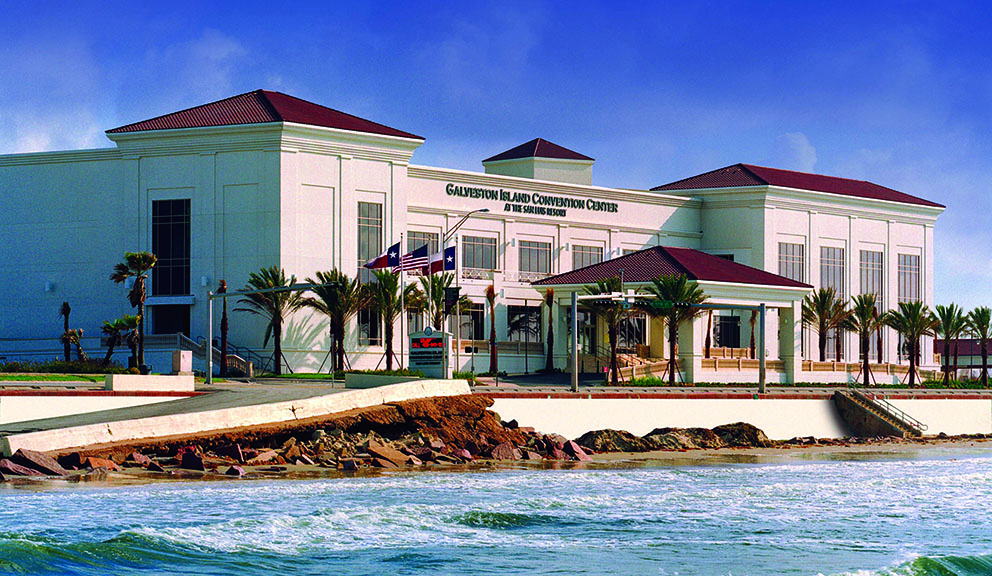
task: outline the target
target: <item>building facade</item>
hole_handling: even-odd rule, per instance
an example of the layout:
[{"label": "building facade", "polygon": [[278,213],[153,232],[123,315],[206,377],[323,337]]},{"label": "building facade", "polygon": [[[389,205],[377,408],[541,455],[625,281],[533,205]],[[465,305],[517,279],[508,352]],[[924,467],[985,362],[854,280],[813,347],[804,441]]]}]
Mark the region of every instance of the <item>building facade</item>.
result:
[{"label": "building facade", "polygon": [[[95,338],[102,322],[131,312],[124,287],[107,280],[126,251],[152,250],[160,258],[150,281],[147,321],[151,334],[185,333],[195,340],[207,336],[207,295],[223,278],[234,291],[257,269],[277,264],[300,281],[332,268],[366,279],[363,264],[400,239],[404,251],[423,244],[456,246],[456,282],[473,304],[450,328],[464,341],[486,341],[492,316],[483,295],[491,284],[496,292],[495,324],[503,370],[518,372],[542,367],[549,312],[532,282],[656,246],[692,248],[817,287],[833,286],[846,298],[868,290],[880,293],[886,309],[905,299],[933,303],[933,228],[942,206],[866,182],[739,165],[651,189],[633,190],[592,186],[592,159],[539,138],[483,161],[484,173],[415,165],[411,161],[423,138],[276,92],[259,90],[107,131],[114,148],[0,156],[0,187],[7,209],[0,217],[0,234],[6,246],[0,258],[1,357],[50,356],[62,327],[56,315],[63,300],[72,306],[71,324]],[[323,364],[330,344],[325,320],[304,310],[287,320],[283,348],[294,370],[315,370]],[[345,344],[352,366],[365,368],[383,364],[382,324],[365,312],[352,322]],[[263,319],[232,311],[230,341],[265,356]],[[745,319],[733,312],[720,314],[712,330],[727,348],[745,347],[749,336]],[[561,303],[551,310],[557,367],[565,367],[566,315]],[[650,342],[651,322],[632,317],[623,342],[632,348]],[[488,353],[466,354],[462,345],[454,361],[460,369],[488,370]],[[897,336],[887,333],[882,351],[886,361],[899,361]],[[581,332],[591,353],[604,335],[592,325]],[[423,320],[411,315],[397,330],[396,347],[402,350],[400,332],[421,327]],[[842,337],[844,358],[857,361],[857,346],[850,335]],[[804,334],[801,352],[808,358],[815,335]]]}]

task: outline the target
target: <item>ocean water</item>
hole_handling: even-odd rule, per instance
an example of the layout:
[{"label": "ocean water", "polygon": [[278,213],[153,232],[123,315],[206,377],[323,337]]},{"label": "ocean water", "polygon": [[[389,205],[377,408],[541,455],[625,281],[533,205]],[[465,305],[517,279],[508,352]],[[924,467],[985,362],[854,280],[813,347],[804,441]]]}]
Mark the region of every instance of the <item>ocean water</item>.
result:
[{"label": "ocean water", "polygon": [[467,472],[424,472],[297,480],[166,482],[119,486],[50,482],[40,485],[0,486],[0,574],[502,574],[764,575],[769,574],[992,575],[992,452],[932,450],[913,455],[859,457],[675,466],[649,462],[559,470],[516,468]]}]

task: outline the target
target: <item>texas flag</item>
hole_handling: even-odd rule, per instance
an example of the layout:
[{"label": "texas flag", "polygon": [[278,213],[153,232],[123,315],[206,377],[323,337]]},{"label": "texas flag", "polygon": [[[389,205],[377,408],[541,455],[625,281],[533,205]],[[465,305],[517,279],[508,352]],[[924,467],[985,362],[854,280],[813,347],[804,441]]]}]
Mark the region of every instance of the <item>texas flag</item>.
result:
[{"label": "texas flag", "polygon": [[426,276],[441,271],[455,270],[455,246],[451,247],[445,248],[443,252],[439,252],[432,255],[429,265],[424,267],[422,271]]},{"label": "texas flag", "polygon": [[384,252],[365,264],[364,267],[370,269],[379,269],[397,266],[399,263],[399,257],[400,243],[398,242],[391,246]]}]

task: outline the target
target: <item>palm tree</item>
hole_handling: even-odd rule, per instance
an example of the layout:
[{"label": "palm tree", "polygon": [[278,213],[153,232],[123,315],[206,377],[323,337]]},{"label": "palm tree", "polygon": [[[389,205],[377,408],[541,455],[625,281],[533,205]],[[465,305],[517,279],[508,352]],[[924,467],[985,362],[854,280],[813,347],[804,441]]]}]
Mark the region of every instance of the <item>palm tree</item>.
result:
[{"label": "palm tree", "polygon": [[982,360],[981,382],[984,387],[988,388],[988,346],[990,338],[992,338],[992,310],[988,307],[980,307],[971,311],[966,318],[968,332],[973,337],[979,340]]},{"label": "palm tree", "polygon": [[116,283],[123,283],[130,278],[134,279],[133,285],[128,295],[128,299],[132,307],[137,308],[139,320],[137,338],[137,359],[139,366],[144,365],[144,323],[145,316],[144,303],[147,295],[146,280],[157,260],[156,256],[149,252],[126,252],[124,256],[124,262],[119,263],[114,266],[114,271],[109,278]]},{"label": "palm tree", "polygon": [[[239,304],[244,304],[245,308],[235,308],[235,311],[243,311],[270,319],[265,331],[263,346],[267,346],[270,336],[274,343],[274,374],[282,375],[282,324],[286,317],[303,306],[304,297],[300,291],[284,290],[281,291],[247,294],[239,300]],[[267,290],[292,287],[296,282],[295,274],[288,278],[280,267],[274,265],[251,273],[243,291]]]},{"label": "palm tree", "polygon": [[336,343],[335,356],[332,362],[332,371],[343,371],[345,358],[344,339],[348,322],[360,311],[368,307],[371,302],[367,286],[360,283],[358,279],[352,279],[335,269],[324,272],[317,272],[315,278],[307,278],[306,282],[317,285],[311,290],[317,297],[306,297],[303,301],[304,305],[328,317],[331,342]]},{"label": "palm tree", "polygon": [[[591,311],[594,317],[600,319],[606,324],[608,341],[610,349],[610,383],[614,386],[619,386],[619,370],[617,350],[619,336],[618,331],[619,325],[628,313],[623,307],[622,302],[609,300],[585,300],[582,304]],[[622,283],[618,275],[604,280],[598,280],[596,285],[584,285],[584,292],[589,295],[608,294],[622,291]]]},{"label": "palm tree", "polygon": [[554,296],[554,289],[550,287],[545,290],[543,297],[543,303],[547,306],[548,314],[548,325],[546,343],[546,359],[545,372],[553,372],[554,368],[553,354],[554,352],[554,331],[553,318]]},{"label": "palm tree", "polygon": [[495,320],[495,304],[496,294],[494,285],[491,284],[485,288],[485,297],[490,309],[490,333],[489,337],[490,359],[490,372],[494,374],[498,374],[498,359]]},{"label": "palm tree", "polygon": [[870,341],[872,334],[878,330],[882,324],[877,311],[877,298],[874,293],[857,295],[852,298],[851,313],[845,323],[845,328],[853,332],[857,332],[859,339],[859,347],[862,363],[861,371],[864,376],[864,384],[869,386],[870,378],[870,362],[869,355]]},{"label": "palm tree", "polygon": [[966,328],[964,315],[962,309],[952,302],[948,305],[936,305],[934,311],[937,322],[935,329],[935,334],[943,339],[942,365],[943,377],[943,384],[946,388],[949,384],[951,369],[951,340],[958,338]]},{"label": "palm tree", "polygon": [[[229,325],[227,297],[222,299],[222,314],[220,326],[220,360],[219,375],[224,378],[228,373],[228,356],[227,358]],[[223,294],[227,292],[227,286],[226,281],[222,279],[219,283],[217,294]],[[212,348],[212,342],[207,345]],[[212,353],[212,349],[208,352]]]},{"label": "palm tree", "polygon": [[[443,330],[444,325],[451,313],[451,309],[445,306],[444,295],[445,288],[449,288],[454,280],[454,275],[450,273],[434,274],[419,277],[420,288],[412,291],[413,301],[407,308],[426,310],[429,298],[429,314],[428,323],[434,330]],[[458,300],[458,307],[471,307],[471,301],[465,296],[460,296]]]},{"label": "palm tree", "polygon": [[914,388],[916,380],[916,372],[920,347],[920,339],[924,336],[932,336],[939,320],[933,315],[928,306],[919,301],[912,302],[899,302],[898,309],[887,312],[883,317],[883,322],[903,336],[908,346],[910,364],[909,369],[909,386]]},{"label": "palm tree", "polygon": [[[61,305],[59,315],[63,320],[63,335],[69,331],[69,317],[71,312],[71,308],[68,302],[64,301]],[[71,360],[71,344],[68,342],[63,342],[64,348],[64,357],[67,362]]]},{"label": "palm tree", "polygon": [[707,319],[707,327],[706,334],[704,342],[704,358],[710,358],[711,352],[712,321],[713,315],[713,310],[708,310]]},{"label": "palm tree", "polygon": [[645,291],[660,300],[674,303],[671,307],[661,308],[651,306],[644,309],[651,315],[662,318],[667,323],[669,343],[669,385],[674,387],[676,370],[676,349],[679,327],[685,322],[691,321],[703,313],[703,309],[690,306],[704,303],[708,298],[698,285],[690,284],[685,274],[678,275],[664,275],[654,279],[650,285],[646,286]]},{"label": "palm tree", "polygon": [[101,365],[105,367],[109,366],[115,349],[119,345],[124,344],[129,332],[137,328],[139,322],[137,315],[126,315],[121,318],[110,321],[104,321],[100,331],[107,336],[108,349]]},{"label": "palm tree", "polygon": [[81,340],[84,331],[81,329],[71,329],[64,332],[60,339],[63,344],[75,346],[78,361],[83,362],[88,362],[88,357],[81,347]]},{"label": "palm tree", "polygon": [[374,273],[376,281],[368,286],[372,308],[381,317],[384,324],[384,340],[387,370],[392,370],[394,325],[404,312],[403,305],[409,306],[415,298],[414,294],[416,287],[412,285],[403,287],[403,298],[400,297],[400,274],[386,270],[376,270]]},{"label": "palm tree", "polygon": [[[830,330],[837,330],[838,346],[839,351],[840,330],[850,314],[844,302],[837,298],[835,290],[831,288],[822,288],[806,296],[802,304],[802,323],[816,330],[818,337],[819,361],[824,363],[825,357],[827,336]],[[837,361],[841,360],[838,353]]]}]

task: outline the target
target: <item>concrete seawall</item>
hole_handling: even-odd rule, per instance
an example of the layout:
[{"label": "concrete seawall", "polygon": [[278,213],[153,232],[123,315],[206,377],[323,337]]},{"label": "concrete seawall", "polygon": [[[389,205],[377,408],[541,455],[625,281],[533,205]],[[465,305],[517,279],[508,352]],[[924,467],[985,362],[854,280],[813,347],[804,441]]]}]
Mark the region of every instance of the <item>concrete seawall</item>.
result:
[{"label": "concrete seawall", "polygon": [[[850,435],[829,394],[804,398],[770,395],[756,399],[750,394],[726,395],[739,397],[706,398],[704,394],[686,394],[693,397],[679,398],[667,393],[653,398],[651,394],[638,394],[634,397],[624,398],[619,394],[607,399],[585,394],[580,397],[561,397],[557,395],[519,395],[498,393],[489,395],[494,398],[493,408],[505,422],[515,418],[523,426],[531,426],[542,432],[555,432],[574,439],[591,430],[610,428],[626,430],[640,436],[660,427],[711,427],[741,421],[760,427],[771,439],[781,440],[805,436],[824,438],[838,438]],[[890,399],[891,403],[928,426],[926,434],[945,433],[949,435],[980,433],[992,434],[992,397],[980,398],[922,398]]]},{"label": "concrete seawall", "polygon": [[368,389],[346,390],[330,394],[281,402],[232,407],[199,412],[179,413],[136,419],[97,423],[66,428],[53,428],[9,435],[0,439],[0,453],[8,455],[21,448],[49,452],[102,444],[154,439],[178,435],[204,433],[234,428],[271,424],[309,418],[387,403],[430,397],[470,394],[469,386],[465,380],[419,380]]}]

